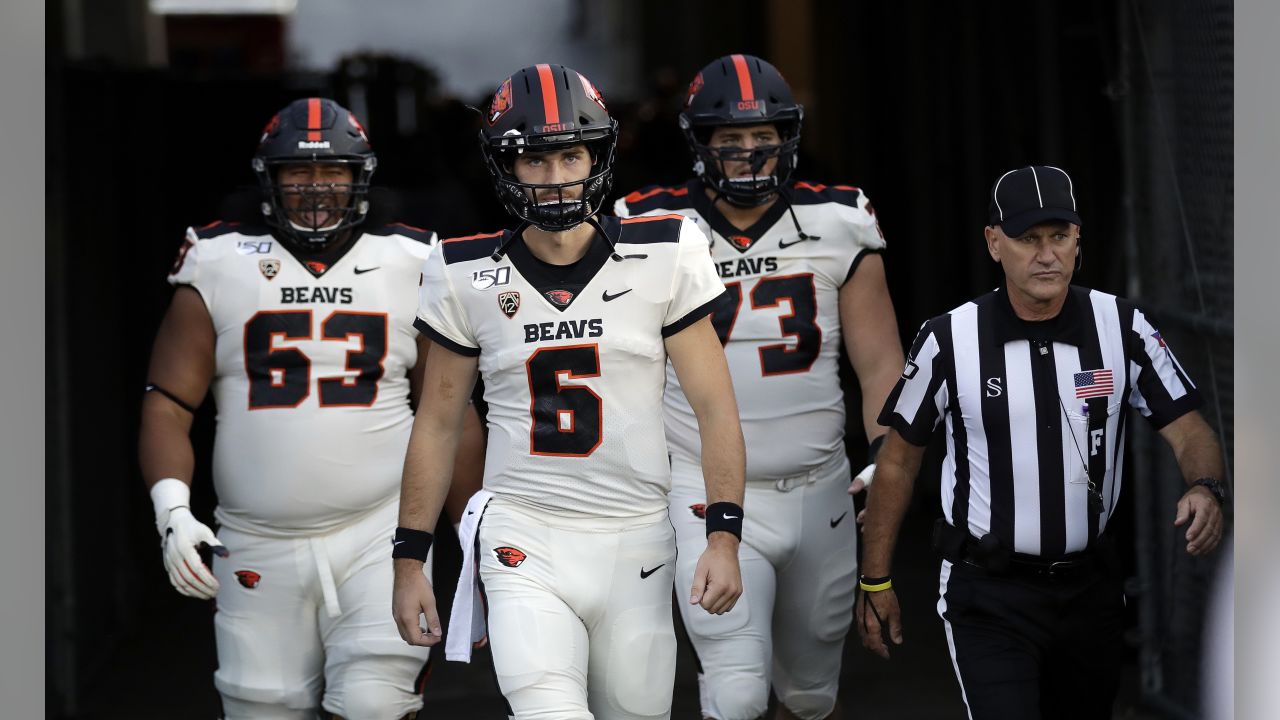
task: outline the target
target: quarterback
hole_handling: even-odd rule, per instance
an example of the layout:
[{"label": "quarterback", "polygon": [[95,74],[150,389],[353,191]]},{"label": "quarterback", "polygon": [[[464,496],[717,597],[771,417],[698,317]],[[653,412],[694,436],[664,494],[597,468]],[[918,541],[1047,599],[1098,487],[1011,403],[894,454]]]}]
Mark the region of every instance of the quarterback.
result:
[{"label": "quarterback", "polygon": [[432,589],[420,569],[446,489],[467,390],[478,372],[483,378],[490,423],[483,490],[469,503],[462,531],[468,554],[449,626],[448,659],[465,659],[482,623],[467,620],[479,604],[467,590],[473,582],[482,597],[498,682],[515,718],[629,719],[670,717],[676,650],[670,605],[677,551],[665,501],[670,475],[661,415],[665,366],[669,357],[698,419],[693,431],[702,449],[705,494],[717,516],[705,524],[706,545],[684,597],[704,614],[729,612],[741,591],[737,554],[741,530],[744,450],[728,371],[709,313],[726,290],[713,269],[704,234],[681,215],[626,220],[598,216],[610,187],[617,130],[600,94],[586,77],[561,65],[544,64],[522,69],[499,85],[482,120],[481,149],[500,201],[521,224],[512,231],[445,240],[428,262],[417,325],[433,342],[424,378],[424,411],[416,417],[404,473],[396,566],[395,614],[402,636],[412,644],[433,645],[442,637]]}]

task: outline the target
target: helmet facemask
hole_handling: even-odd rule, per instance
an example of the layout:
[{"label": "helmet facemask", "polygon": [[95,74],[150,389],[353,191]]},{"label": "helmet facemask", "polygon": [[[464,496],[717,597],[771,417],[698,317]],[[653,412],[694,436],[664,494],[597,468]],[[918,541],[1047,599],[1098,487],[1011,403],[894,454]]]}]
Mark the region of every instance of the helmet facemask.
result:
[{"label": "helmet facemask", "polygon": [[[552,135],[515,135],[487,142],[482,132],[481,140],[482,153],[493,180],[498,197],[508,212],[542,230],[549,232],[561,232],[569,230],[596,216],[603,208],[605,200],[611,189],[617,130],[616,121],[611,121],[608,131],[563,133]],[[513,171],[515,160],[526,151],[537,152],[561,150],[579,144],[584,146],[592,164],[587,178],[560,183],[540,184],[521,182]],[[581,190],[575,198],[570,189],[581,186]]]},{"label": "helmet facemask", "polygon": [[[770,201],[789,179],[796,166],[799,140],[799,121],[774,123],[782,140],[779,144],[747,148],[710,146],[710,138],[716,126],[691,127],[683,116],[680,123],[695,159],[693,170],[703,182],[733,205],[744,208],[757,207]],[[751,171],[750,176],[730,177],[725,168],[725,162],[743,162],[748,164]],[[760,174],[770,158],[778,158],[773,173]]]},{"label": "helmet facemask", "polygon": [[371,175],[376,167],[376,158],[371,155],[363,158],[317,158],[315,163],[321,165],[341,164],[351,168],[353,180],[349,183],[332,183],[286,184],[280,180],[280,174],[286,166],[303,164],[293,159],[268,161],[255,157],[253,165],[264,193],[261,208],[265,222],[284,239],[300,250],[312,252],[322,250],[335,241],[344,231],[361,223],[369,211],[368,195]]}]

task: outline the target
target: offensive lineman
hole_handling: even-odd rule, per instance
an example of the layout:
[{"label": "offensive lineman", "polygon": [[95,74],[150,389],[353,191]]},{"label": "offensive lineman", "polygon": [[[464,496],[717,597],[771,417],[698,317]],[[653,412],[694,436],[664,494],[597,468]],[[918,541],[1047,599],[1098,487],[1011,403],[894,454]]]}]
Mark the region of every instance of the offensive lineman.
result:
[{"label": "offensive lineman", "polygon": [[[354,115],[330,99],[297,99],[274,117],[263,132],[253,164],[262,191],[261,224],[221,222],[189,231],[168,280],[178,288],[156,338],[142,410],[140,461],[152,495],[169,578],[180,594],[217,601],[215,624],[219,663],[215,678],[227,719],[312,720],[321,706],[336,719],[377,720],[413,717],[421,706],[421,682],[428,651],[401,644],[385,611],[393,580],[388,543],[395,526],[399,462],[407,445],[427,344],[412,327],[420,270],[435,241],[435,234],[399,225],[360,228],[369,210],[368,189],[377,162],[364,129]],[[211,385],[219,412],[213,462],[220,528],[217,538],[188,509],[194,456],[188,435],[194,411]],[[206,543],[219,557],[211,570],[201,562],[196,549]],[[472,453],[464,461],[464,474],[477,475],[481,458]],[[479,421],[468,419],[471,443],[478,448]]]},{"label": "offensive lineman", "polygon": [[[649,187],[620,199],[614,207],[620,217],[682,213],[710,233],[715,264],[730,297],[712,314],[732,375],[748,451],[746,505],[752,512],[740,552],[745,593],[734,612],[720,617],[681,610],[700,664],[700,691],[703,716],[720,720],[747,720],[764,715],[771,680],[780,702],[777,718],[825,719],[835,712],[843,642],[850,625],[856,579],[856,532],[846,491],[855,494],[869,481],[871,466],[849,485],[850,468],[844,449],[845,407],[836,369],[842,341],[860,381],[871,462],[886,430],[876,422],[877,411],[898,377],[903,358],[881,256],[885,244],[867,197],[858,188],[792,182],[803,112],[780,73],[769,63],[750,55],[730,55],[711,62],[693,79],[680,123],[695,159],[696,178],[677,188]],[[693,577],[691,560],[706,544],[699,530],[706,500],[702,494],[699,447],[689,442],[695,418],[678,377],[669,373],[664,415],[672,457],[671,513],[679,540],[677,587],[686,592]]]},{"label": "offensive lineman", "polygon": [[[564,66],[544,64],[522,69],[503,82],[488,105],[481,132],[481,149],[501,202],[521,223],[515,231],[447,240],[428,262],[417,326],[433,340],[424,378],[424,410],[416,417],[405,467],[396,553],[395,615],[402,635],[410,644],[433,645],[442,637],[432,589],[420,570],[444,496],[462,413],[478,368],[484,379],[490,429],[483,490],[469,503],[463,527],[465,569],[477,566],[498,682],[515,718],[667,718],[670,713],[676,650],[670,607],[677,548],[665,505],[670,475],[660,415],[665,362],[670,356],[699,420],[708,501],[721,513],[705,525],[706,551],[698,560],[689,600],[711,613],[726,613],[742,591],[736,555],[741,531],[744,452],[728,369],[708,313],[725,291],[708,257],[706,236],[678,215],[630,220],[596,218],[610,188],[617,126],[588,78]],[[478,640],[466,587],[475,575],[464,569],[450,625],[448,659],[470,659],[467,639]]]}]

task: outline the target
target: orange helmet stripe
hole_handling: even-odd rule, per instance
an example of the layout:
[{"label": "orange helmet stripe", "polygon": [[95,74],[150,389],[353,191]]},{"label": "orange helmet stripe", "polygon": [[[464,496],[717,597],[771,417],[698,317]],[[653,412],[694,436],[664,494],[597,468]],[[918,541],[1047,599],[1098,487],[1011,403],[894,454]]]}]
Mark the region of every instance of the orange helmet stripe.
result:
[{"label": "orange helmet stripe", "polygon": [[754,100],[754,90],[746,60],[744,56],[740,54],[734,54],[732,57],[737,74],[738,80],[743,101],[749,101]]},{"label": "orange helmet stripe", "polygon": [[537,64],[544,105],[545,121],[548,125],[559,123],[558,102],[553,74],[548,64]]},{"label": "orange helmet stripe", "polygon": [[320,141],[322,138],[319,129],[321,126],[321,100],[318,98],[311,98],[308,100],[307,137],[307,141]]}]

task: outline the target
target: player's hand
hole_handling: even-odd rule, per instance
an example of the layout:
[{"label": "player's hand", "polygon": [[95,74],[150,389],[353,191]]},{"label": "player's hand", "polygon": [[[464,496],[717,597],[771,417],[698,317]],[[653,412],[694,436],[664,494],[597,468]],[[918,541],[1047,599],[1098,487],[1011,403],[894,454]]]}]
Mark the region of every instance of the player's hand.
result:
[{"label": "player's hand", "polygon": [[201,559],[198,550],[203,545],[207,545],[212,552],[225,558],[230,554],[209,527],[195,519],[188,507],[180,506],[166,511],[157,521],[157,528],[161,536],[164,565],[172,585],[180,593],[189,597],[204,599],[212,599],[219,590],[219,583],[209,568]]},{"label": "player's hand", "polygon": [[709,613],[722,614],[731,610],[742,593],[743,589],[738,558],[739,539],[729,532],[719,531],[708,536],[706,549],[699,559],[695,570],[689,602],[700,605]]},{"label": "player's hand", "polygon": [[[890,659],[889,642],[900,646],[903,642],[899,604],[894,590],[890,588],[879,592],[859,591],[855,609],[855,621],[863,646],[885,659]],[[888,638],[884,637],[887,631]]]},{"label": "player's hand", "polygon": [[847,490],[848,495],[855,495],[863,491],[871,485],[876,465],[875,463],[871,463],[856,475]]},{"label": "player's hand", "polygon": [[[438,644],[442,638],[442,631],[433,590],[423,571],[423,563],[411,558],[401,558],[393,560],[395,569],[393,596],[393,615],[400,635],[408,644],[428,647]],[[421,626],[421,616],[426,618],[426,630]]]},{"label": "player's hand", "polygon": [[1209,490],[1198,485],[1187,491],[1177,503],[1177,512],[1174,525],[1179,527],[1192,521],[1185,535],[1187,542],[1187,552],[1194,556],[1203,556],[1211,552],[1220,544],[1225,528],[1225,523],[1220,505]]}]

